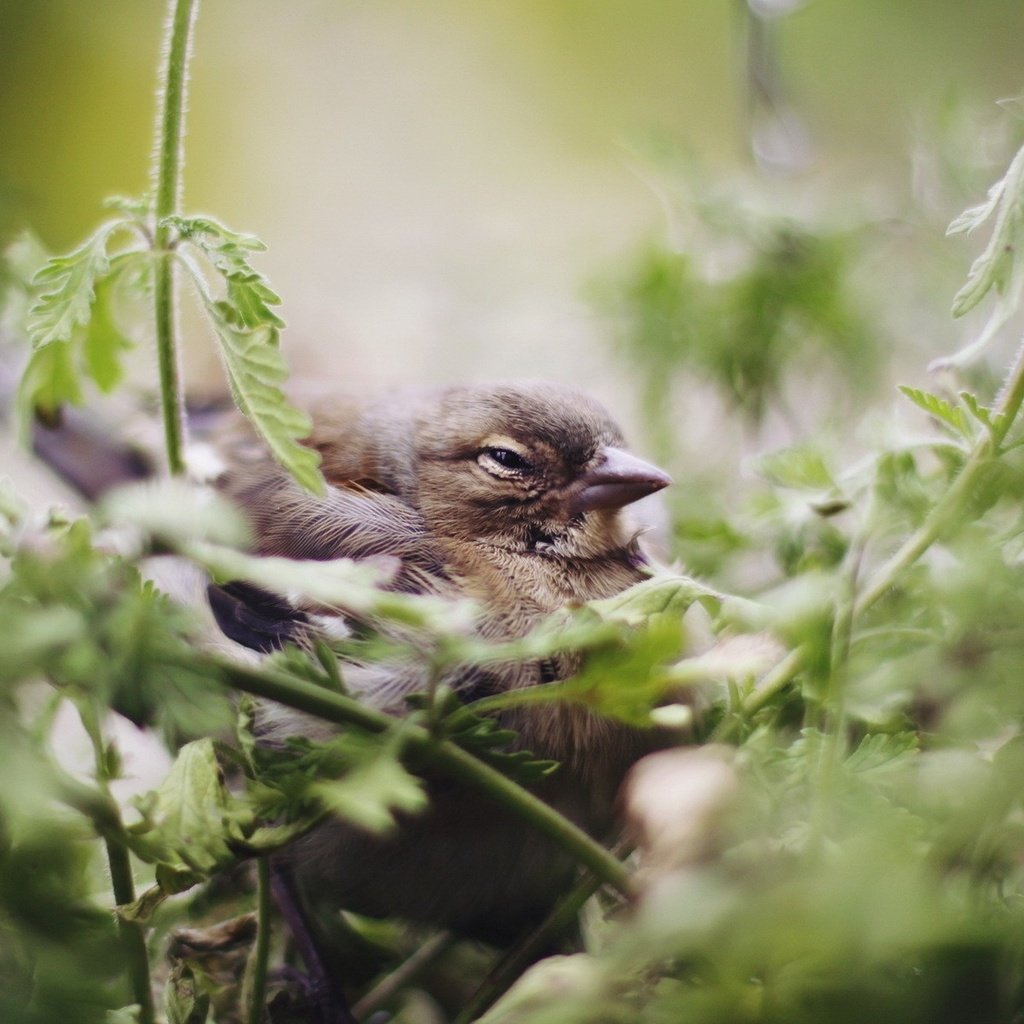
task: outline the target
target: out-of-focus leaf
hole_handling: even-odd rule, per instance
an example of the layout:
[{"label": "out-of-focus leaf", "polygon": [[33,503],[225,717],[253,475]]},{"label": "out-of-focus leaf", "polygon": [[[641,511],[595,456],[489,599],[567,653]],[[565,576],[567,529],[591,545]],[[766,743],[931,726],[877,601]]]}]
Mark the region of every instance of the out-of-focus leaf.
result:
[{"label": "out-of-focus leaf", "polygon": [[904,767],[918,752],[919,743],[916,734],[910,733],[887,734],[883,733],[865,735],[855,750],[846,758],[844,765],[848,771],[856,773],[890,771]]},{"label": "out-of-focus leaf", "polygon": [[182,479],[162,479],[131,484],[115,489],[105,496],[100,506],[100,514],[112,524],[133,526],[165,544],[177,544],[197,540],[207,540],[215,544],[244,546],[248,542],[250,531],[242,515],[234,505],[211,488],[190,483]]},{"label": "out-of-focus leaf", "polygon": [[140,857],[165,869],[161,885],[166,888],[165,880],[173,879],[173,884],[192,883],[237,860],[234,848],[251,830],[254,822],[251,809],[229,793],[210,738],[187,743],[179,752],[170,772],[160,788],[136,800],[143,820],[130,828],[133,849]]},{"label": "out-of-focus leaf", "polygon": [[681,618],[694,603],[699,603],[711,612],[716,612],[725,596],[710,587],[686,576],[659,573],[610,598],[588,602],[586,608],[602,620],[637,627],[655,616],[677,616]]},{"label": "out-of-focus leaf", "polygon": [[392,831],[396,825],[396,813],[419,813],[425,809],[428,802],[421,781],[407,771],[398,760],[395,751],[382,746],[378,750],[358,763],[341,778],[315,781],[311,787],[310,794],[333,814],[370,831],[384,833]]},{"label": "out-of-focus leaf", "polygon": [[353,731],[342,733],[324,742],[314,742],[303,736],[291,737],[285,750],[258,749],[256,759],[256,784],[251,790],[251,799],[264,817],[278,817],[283,809],[288,811],[289,821],[260,831],[253,837],[260,849],[286,838],[285,832],[277,833],[280,828],[302,831],[330,812],[371,831],[386,832],[395,828],[395,813],[418,813],[428,805],[422,782],[405,770],[399,758],[401,744],[400,725],[394,732],[387,736],[371,736]]},{"label": "out-of-focus leaf", "polygon": [[953,355],[934,361],[931,368],[961,367],[976,359],[1019,307],[1024,289],[1024,262],[1019,255],[1024,244],[1024,147],[1012,161],[1004,177],[991,188],[984,203],[967,210],[952,222],[947,234],[972,231],[994,216],[995,220],[989,243],[970,268],[966,282],[954,298],[952,312],[955,317],[963,316],[979,304],[991,290],[996,290],[996,300],[990,315],[977,338]]},{"label": "out-of-focus leaf", "polygon": [[780,450],[759,458],[756,465],[758,472],[771,482],[779,486],[801,490],[819,491],[836,489],[836,484],[819,450],[806,444]]}]

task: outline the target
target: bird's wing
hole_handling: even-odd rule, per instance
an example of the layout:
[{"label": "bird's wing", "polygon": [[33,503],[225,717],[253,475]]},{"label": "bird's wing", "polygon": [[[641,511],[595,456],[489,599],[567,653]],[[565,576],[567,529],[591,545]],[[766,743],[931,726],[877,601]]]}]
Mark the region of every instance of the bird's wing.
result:
[{"label": "bird's wing", "polygon": [[[226,438],[220,453],[227,467],[218,481],[219,489],[243,511],[253,531],[255,546],[260,553],[301,560],[341,559],[385,561],[392,573],[384,588],[404,593],[458,597],[447,573],[446,561],[417,510],[371,480],[345,481],[339,475],[339,456],[334,457],[334,479],[342,485],[329,484],[324,497],[314,496],[296,484],[250,436],[237,435]],[[265,652],[302,639],[322,628],[333,633],[350,622],[339,618],[338,623],[324,621],[323,609],[297,608],[287,600],[249,585],[237,583],[209,589],[210,606],[221,629],[229,638],[249,648]],[[357,459],[350,468],[357,473],[364,467]]]}]

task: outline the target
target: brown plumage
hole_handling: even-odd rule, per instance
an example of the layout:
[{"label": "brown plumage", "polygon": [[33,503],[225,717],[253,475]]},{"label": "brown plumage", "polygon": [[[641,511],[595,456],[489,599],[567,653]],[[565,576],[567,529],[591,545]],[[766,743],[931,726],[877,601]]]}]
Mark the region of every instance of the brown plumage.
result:
[{"label": "brown plumage", "polygon": [[[261,552],[298,558],[385,557],[398,561],[391,586],[402,591],[472,598],[479,608],[479,635],[497,640],[521,637],[546,616],[570,604],[611,596],[645,577],[646,557],[622,508],[670,482],[661,471],[625,452],[620,431],[600,404],[575,390],[547,383],[529,382],[392,394],[371,402],[337,402],[317,410],[310,444],[321,452],[329,494],[319,501],[303,493],[251,441],[235,445],[223,487],[249,515]],[[425,921],[477,936],[505,940],[542,915],[563,887],[572,866],[551,843],[477,794],[439,782],[431,791],[431,809],[387,839],[369,835],[341,822],[326,823],[293,848],[289,859],[301,887],[359,912]],[[596,836],[608,830],[614,793],[626,768],[651,745],[644,734],[567,704],[507,712],[503,721],[519,733],[519,745],[563,764],[537,791],[543,798]],[[530,685],[571,674],[576,662],[568,658],[456,672],[449,682],[468,697]],[[424,688],[426,681],[415,666],[345,666],[346,683],[366,700],[401,715],[406,695]],[[299,720],[277,714],[273,731],[302,728]],[[239,635],[231,614],[219,611],[228,635]]]}]

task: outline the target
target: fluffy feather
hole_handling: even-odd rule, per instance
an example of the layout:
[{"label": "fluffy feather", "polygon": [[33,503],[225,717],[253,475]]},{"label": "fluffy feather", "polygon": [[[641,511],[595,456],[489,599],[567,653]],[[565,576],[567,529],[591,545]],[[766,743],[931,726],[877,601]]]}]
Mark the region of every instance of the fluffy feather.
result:
[{"label": "fluffy feather", "polygon": [[[574,390],[538,381],[392,394],[371,402],[335,402],[314,410],[314,430],[308,443],[319,450],[330,487],[322,500],[305,494],[247,439],[230,445],[223,489],[248,513],[261,552],[301,559],[394,557],[400,566],[390,586],[405,592],[474,598],[480,610],[479,635],[496,641],[521,637],[549,614],[569,605],[613,595],[645,577],[646,557],[620,506],[669,482],[661,472],[622,452],[622,433],[599,403]],[[507,939],[545,912],[564,885],[573,865],[553,845],[479,795],[440,782],[432,787],[431,809],[388,838],[374,837],[340,821],[327,823],[294,847],[289,858],[301,888],[359,912],[416,919],[492,939]],[[539,795],[594,835],[608,831],[615,791],[628,765],[651,747],[650,736],[569,704],[507,712],[503,722],[519,733],[519,745],[563,764],[538,790]],[[574,657],[539,663],[519,663],[457,672],[449,682],[472,697],[565,677],[578,667]],[[400,715],[405,697],[427,682],[415,666],[346,666],[346,682],[375,705]],[[309,727],[305,720],[278,711],[270,715],[275,734]],[[227,633],[245,616],[234,607],[225,626]],[[274,615],[274,602],[263,601],[259,612]],[[281,639],[271,621],[264,635]]]}]

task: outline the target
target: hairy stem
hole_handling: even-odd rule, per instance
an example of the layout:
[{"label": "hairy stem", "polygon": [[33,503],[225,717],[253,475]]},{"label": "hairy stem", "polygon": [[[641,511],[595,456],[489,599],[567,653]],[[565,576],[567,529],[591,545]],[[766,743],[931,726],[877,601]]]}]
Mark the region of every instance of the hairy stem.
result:
[{"label": "hairy stem", "polygon": [[192,31],[199,0],[171,0],[168,27],[169,38],[165,42],[166,56],[160,79],[161,110],[159,115],[157,140],[154,153],[155,219],[154,247],[156,259],[154,287],[154,309],[162,410],[167,461],[170,473],[175,476],[184,472],[183,442],[184,432],[184,417],[178,353],[175,338],[174,262],[170,249],[171,233],[166,219],[177,213],[181,187],[182,143],[184,128],[187,69]]},{"label": "hairy stem", "polygon": [[[405,750],[423,758],[450,778],[474,787],[523,818],[554,841],[606,883],[628,896],[630,892],[628,872],[618,859],[574,824],[531,793],[450,741],[439,739],[423,728],[403,722],[402,736]],[[221,659],[214,659],[213,664],[223,680],[236,689],[275,701],[335,723],[355,725],[370,732],[381,733],[393,728],[396,720],[391,716],[367,707],[352,699],[278,671],[263,667],[258,669]]]}]

